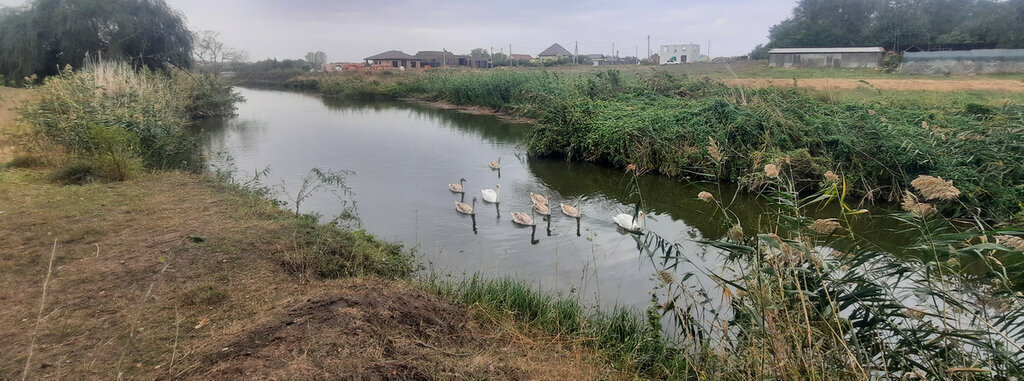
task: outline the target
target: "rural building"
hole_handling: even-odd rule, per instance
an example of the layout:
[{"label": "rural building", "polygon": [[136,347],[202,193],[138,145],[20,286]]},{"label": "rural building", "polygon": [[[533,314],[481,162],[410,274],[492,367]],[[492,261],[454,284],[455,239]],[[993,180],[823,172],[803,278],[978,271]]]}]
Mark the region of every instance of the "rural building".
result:
[{"label": "rural building", "polygon": [[659,59],[658,63],[662,65],[670,64],[689,63],[693,63],[698,61],[700,54],[700,46],[695,44],[673,44],[671,45],[661,45],[658,55]]},{"label": "rural building", "polygon": [[903,57],[903,62],[900,68],[900,73],[911,74],[951,74],[955,75],[1001,73],[1024,73],[1024,49],[979,49],[981,50],[917,52],[904,52]]},{"label": "rural building", "polygon": [[545,50],[538,55],[539,58],[550,57],[556,57],[560,56],[567,57],[572,57],[572,53],[567,50],[559,44],[555,43]]},{"label": "rural building", "polygon": [[422,63],[431,67],[437,68],[444,67],[454,67],[459,65],[458,56],[451,52],[443,51],[418,51],[414,57],[422,59]]},{"label": "rural building", "polygon": [[422,67],[422,59],[407,54],[396,50],[392,50],[365,58],[364,60],[371,64],[378,67],[385,66],[389,66],[392,68],[418,68]]},{"label": "rural building", "polygon": [[473,57],[468,56],[464,55],[459,55],[461,56],[457,56],[459,66],[469,67],[474,68],[487,68],[491,67],[489,58]]},{"label": "rural building", "polygon": [[478,68],[487,68],[491,66],[488,58],[483,58],[471,57],[464,55],[456,55],[451,52],[443,51],[419,51],[414,57],[421,59],[423,67],[431,67],[436,68],[447,67],[451,68],[460,66]]},{"label": "rural building", "polygon": [[769,51],[770,56],[769,67],[818,67],[851,68],[878,67],[886,49],[880,47],[840,47],[838,48],[776,48]]},{"label": "rural building", "polygon": [[518,61],[529,61],[533,59],[533,57],[528,54],[510,54],[511,58]]}]

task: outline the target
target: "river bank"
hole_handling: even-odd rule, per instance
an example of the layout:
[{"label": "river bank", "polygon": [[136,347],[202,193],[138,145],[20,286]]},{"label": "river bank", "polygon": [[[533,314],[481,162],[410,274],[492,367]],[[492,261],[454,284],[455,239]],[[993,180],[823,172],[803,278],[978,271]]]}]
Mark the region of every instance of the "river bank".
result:
[{"label": "river bank", "polygon": [[[0,365],[2,377],[65,378],[316,378],[342,375],[358,378],[619,378],[625,375],[609,370],[598,352],[524,325],[496,311],[455,303],[402,276],[369,276],[329,279],[317,275],[316,266],[295,267],[294,257],[326,234],[309,220],[281,210],[270,201],[232,185],[186,172],[156,172],[120,182],[65,186],[51,182],[49,160],[13,160],[0,173],[0,227],[6,234],[0,245],[4,311],[0,347],[10,354]],[[362,232],[337,232],[341,251],[365,251],[363,257],[394,249]],[[13,123],[15,113],[6,112],[0,126],[10,158],[25,157],[24,126]],[[26,90],[3,89],[3,109],[10,110],[35,98]]]}]

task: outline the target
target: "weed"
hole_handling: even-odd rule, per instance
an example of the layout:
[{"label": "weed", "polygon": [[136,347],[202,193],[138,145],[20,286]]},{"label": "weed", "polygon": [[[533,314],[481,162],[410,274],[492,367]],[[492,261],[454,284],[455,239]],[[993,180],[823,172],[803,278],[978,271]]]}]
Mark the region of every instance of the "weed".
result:
[{"label": "weed", "polygon": [[228,293],[224,288],[215,283],[204,283],[196,286],[183,293],[179,298],[181,305],[186,306],[209,306],[216,305],[228,299]]},{"label": "weed", "polygon": [[92,164],[81,162],[73,162],[50,173],[50,179],[54,182],[66,185],[82,185],[94,181],[96,178],[95,170]]},{"label": "weed", "polygon": [[5,167],[12,168],[30,168],[37,167],[41,166],[45,164],[44,160],[38,156],[34,155],[25,155],[16,157],[12,160],[4,165]]}]

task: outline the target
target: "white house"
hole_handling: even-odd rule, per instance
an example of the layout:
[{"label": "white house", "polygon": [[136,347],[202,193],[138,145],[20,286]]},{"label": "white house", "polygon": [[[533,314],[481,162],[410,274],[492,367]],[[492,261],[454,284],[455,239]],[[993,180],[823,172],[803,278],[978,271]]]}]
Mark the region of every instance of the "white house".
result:
[{"label": "white house", "polygon": [[673,44],[671,45],[661,45],[659,53],[659,64],[663,65],[668,64],[691,63],[698,62],[700,54],[700,46],[695,44]]}]

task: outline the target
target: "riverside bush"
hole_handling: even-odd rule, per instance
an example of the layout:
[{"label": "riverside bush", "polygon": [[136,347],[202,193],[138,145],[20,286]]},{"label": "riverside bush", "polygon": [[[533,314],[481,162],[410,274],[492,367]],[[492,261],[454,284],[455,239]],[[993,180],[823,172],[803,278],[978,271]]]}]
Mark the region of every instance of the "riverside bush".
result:
[{"label": "riverside bush", "polygon": [[[709,77],[679,78],[656,71],[625,75],[616,70],[572,73],[537,70],[435,71],[388,76],[333,76],[331,81],[367,82],[388,84],[383,94],[398,97],[416,97],[467,106],[481,106],[512,115],[537,119],[538,123],[527,145],[530,154],[602,163],[622,167],[631,164],[666,175],[702,180],[731,181],[757,188],[764,183],[748,175],[769,161],[785,161],[795,169],[800,191],[814,191],[822,169],[848,172],[855,183],[849,190],[867,200],[899,200],[908,182],[920,174],[929,173],[953,180],[964,191],[963,204],[948,211],[960,215],[967,209],[984,206],[987,218],[1005,218],[1023,212],[1024,188],[1018,187],[1024,180],[1024,105],[1010,99],[978,106],[978,97],[953,94],[938,100],[934,93],[908,93],[890,97],[873,90],[869,95],[851,91],[838,96],[795,89],[762,88],[752,89],[735,88]],[[723,160],[712,160],[708,152],[713,140],[722,150]],[[321,92],[342,96],[353,91],[326,87],[321,81]]]},{"label": "riverside bush", "polygon": [[88,164],[93,175],[102,179],[115,181],[129,178],[142,170],[176,169],[197,171],[204,168],[199,153],[199,136],[186,128],[195,118],[228,114],[233,111],[233,104],[240,99],[229,87],[215,80],[177,72],[168,74],[134,70],[128,65],[120,62],[106,61],[89,63],[83,70],[73,71],[67,68],[60,75],[47,78],[39,89],[40,100],[22,110],[22,115],[42,136],[68,150],[78,165]]}]

